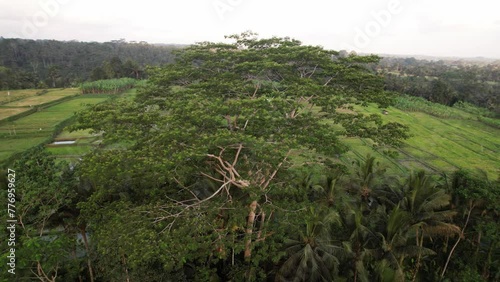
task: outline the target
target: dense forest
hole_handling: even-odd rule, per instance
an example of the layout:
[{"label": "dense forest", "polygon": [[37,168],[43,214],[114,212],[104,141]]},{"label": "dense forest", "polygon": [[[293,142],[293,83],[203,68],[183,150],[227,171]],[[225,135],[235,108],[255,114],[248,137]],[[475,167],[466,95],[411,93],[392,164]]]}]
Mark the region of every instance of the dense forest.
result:
[{"label": "dense forest", "polygon": [[[16,247],[18,280],[61,281],[498,281],[500,277],[500,182],[476,171],[459,170],[448,174],[432,174],[422,171],[397,175],[391,174],[371,155],[345,166],[338,158],[349,149],[339,137],[372,139],[374,146],[399,146],[411,136],[406,124],[383,121],[380,114],[365,114],[353,111],[353,106],[377,105],[382,109],[396,103],[400,84],[413,73],[400,68],[394,77],[381,75],[382,71],[390,72],[394,65],[375,56],[348,55],[316,46],[307,46],[294,39],[277,37],[260,39],[251,33],[228,36],[234,43],[201,43],[177,50],[169,64],[148,68],[148,81],[133,99],[111,99],[78,113],[71,130],[87,130],[102,135],[102,144],[75,164],[57,161],[41,147],[25,152],[11,167],[20,186],[14,188],[12,177],[1,181],[17,192],[18,236]],[[461,93],[447,72],[426,74],[442,78],[451,90]],[[482,100],[456,94],[457,99],[480,104],[497,103],[489,98]],[[3,248],[0,263],[7,265],[9,249]],[[89,76],[106,58],[86,69]],[[425,97],[424,91],[409,94]],[[3,228],[0,234],[6,238],[8,230]],[[490,75],[484,82],[498,79]],[[468,68],[456,72],[468,73]],[[424,83],[434,84],[434,78]]]},{"label": "dense forest", "polygon": [[0,37],[0,90],[13,89],[59,87],[78,86],[82,81],[124,77],[143,78],[145,65],[155,66],[173,62],[171,51],[180,47],[176,45],[154,45],[143,42],[127,42],[120,40],[102,43],[69,41],[41,40],[7,39]]}]

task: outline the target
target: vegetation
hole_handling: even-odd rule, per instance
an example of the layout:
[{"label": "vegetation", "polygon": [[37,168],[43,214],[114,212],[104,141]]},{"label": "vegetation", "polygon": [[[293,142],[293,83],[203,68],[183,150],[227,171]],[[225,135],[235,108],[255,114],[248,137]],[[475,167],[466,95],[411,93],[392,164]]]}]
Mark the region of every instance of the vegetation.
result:
[{"label": "vegetation", "polygon": [[0,144],[0,162],[4,162],[14,155],[22,152],[32,147],[51,140],[55,134],[68,124],[68,119],[71,119],[76,111],[83,109],[93,104],[102,102],[109,97],[103,96],[93,97],[88,96],[84,97],[77,97],[67,101],[45,108],[26,116],[11,121],[7,121],[0,123],[0,137],[2,141]]},{"label": "vegetation", "polygon": [[127,77],[139,79],[144,77],[144,69],[146,65],[156,66],[173,62],[172,51],[182,46],[171,45],[154,45],[143,42],[126,42],[122,39],[103,43],[70,41],[10,39],[0,37],[0,90],[35,88],[77,87],[81,83],[85,81]]},{"label": "vegetation", "polygon": [[457,102],[452,106],[466,112],[480,116],[487,117],[495,117],[495,113],[484,108],[482,108],[466,102]]},{"label": "vegetation", "polygon": [[[499,226],[500,182],[489,178],[486,173],[461,170],[439,174],[422,171],[390,170],[380,161],[383,154],[394,162],[418,141],[429,150],[420,154],[459,148],[451,139],[460,134],[494,152],[499,150],[496,130],[474,119],[478,114],[448,107],[457,117],[436,118],[425,113],[441,108],[419,99],[397,97],[398,93],[385,91],[383,78],[369,68],[380,61],[376,56],[345,55],[318,47],[302,45],[300,41],[288,38],[258,38],[250,32],[227,37],[234,43],[200,43],[180,50],[173,64],[148,69],[148,81],[137,93],[95,104],[89,109],[82,105],[75,122],[60,138],[75,138],[96,133],[102,141],[98,147],[82,156],[80,162],[70,164],[57,160],[49,151],[57,155],[85,153],[82,147],[52,148],[34,148],[24,153],[10,167],[16,171],[18,213],[16,278],[46,281],[459,281],[466,279],[493,281],[500,279]],[[104,95],[89,94],[51,107],[48,115],[28,116],[28,123],[46,122],[52,125],[57,113],[74,107],[79,99],[104,99]],[[451,161],[474,162],[467,150],[453,152],[462,156]],[[398,109],[406,100],[410,106],[422,106],[418,111],[408,113]],[[436,132],[448,141],[438,145],[429,136]],[[7,255],[1,255],[0,263],[6,264]],[[376,157],[366,153],[374,150],[380,154]],[[364,144],[362,154],[355,142]],[[7,230],[0,228],[0,236],[5,237]],[[415,142],[409,135],[422,135]],[[488,164],[497,164],[498,160],[492,158]],[[461,123],[475,124],[469,129]],[[4,272],[2,278],[13,278]],[[0,217],[5,222],[5,211]]]},{"label": "vegetation", "polygon": [[[403,146],[396,149],[388,147],[373,147],[372,143],[367,140],[348,140],[351,150],[342,157],[345,163],[350,163],[352,159],[364,157],[368,153],[375,156],[386,165],[390,173],[398,173],[424,169],[436,173],[444,172],[449,173],[461,168],[474,170],[479,169],[485,170],[491,178],[495,179],[500,176],[500,164],[496,155],[500,147],[500,143],[498,137],[500,133],[497,129],[477,120],[478,116],[474,116],[456,109],[453,110],[460,116],[468,117],[464,119],[440,118],[421,112],[407,112],[394,107],[388,107],[388,115],[383,115],[383,121],[391,121],[405,124],[409,126],[412,137],[405,141]],[[374,106],[364,107],[358,107],[354,110],[364,113],[369,114],[381,113],[380,109]],[[390,156],[383,151],[390,151],[397,152],[398,156]],[[438,108],[443,105],[437,105]]]},{"label": "vegetation", "polygon": [[90,82],[83,83],[80,87],[82,94],[99,94],[104,93],[113,94],[120,93],[135,86],[137,80],[130,78],[122,78],[118,79],[113,79],[101,80]]},{"label": "vegetation", "polygon": [[427,100],[445,105],[452,106],[458,102],[464,102],[485,108],[493,112],[498,116],[500,112],[500,102],[498,99],[500,92],[500,72],[498,60],[487,64],[477,64],[461,61],[436,61],[418,60],[414,58],[385,58],[377,65],[373,67],[385,76],[386,89],[389,90],[407,94],[412,96],[421,97]]},{"label": "vegetation", "polygon": [[451,107],[431,102],[420,97],[402,96],[397,98],[396,104],[395,106],[400,109],[411,112],[416,111],[423,112],[437,117],[461,119],[466,117],[462,111],[458,111]]}]

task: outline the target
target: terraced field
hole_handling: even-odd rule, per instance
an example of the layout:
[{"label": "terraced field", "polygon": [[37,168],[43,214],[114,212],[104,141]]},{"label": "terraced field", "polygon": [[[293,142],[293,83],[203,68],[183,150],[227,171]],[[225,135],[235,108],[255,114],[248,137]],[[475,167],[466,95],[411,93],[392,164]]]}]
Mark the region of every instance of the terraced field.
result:
[{"label": "terraced field", "polygon": [[61,99],[65,97],[77,95],[80,91],[76,89],[60,89],[50,90],[46,93],[39,95],[32,96],[12,102],[8,103],[3,106],[7,107],[29,107],[36,106],[44,104]]},{"label": "terraced field", "polygon": [[[73,132],[70,132],[64,129],[59,135],[55,137],[55,140],[72,140],[77,141],[73,144],[69,145],[47,146],[46,150],[57,157],[57,159],[61,160],[65,160],[70,162],[74,162],[82,156],[90,151],[99,144],[100,140],[99,136],[90,132],[90,130],[81,130]],[[136,89],[130,89],[120,94],[120,99],[133,99],[136,94]]]},{"label": "terraced field", "polygon": [[[109,98],[109,96],[103,95],[100,96],[91,95],[87,96],[79,96],[71,99],[43,109],[24,117],[11,121],[4,121],[0,123],[0,162],[4,161],[12,155],[23,151],[46,141],[51,138],[57,125],[73,116],[75,112],[85,108],[90,105],[102,102]],[[66,93],[57,93],[53,96],[65,97]]]},{"label": "terraced field", "polygon": [[24,89],[22,90],[1,91],[0,92],[0,105],[6,104],[12,102],[29,97],[34,96],[38,93],[40,93],[40,89]]},{"label": "terraced field", "polygon": [[2,91],[0,93],[0,121],[9,118],[15,118],[15,116],[31,110],[32,111],[38,110],[38,107],[43,107],[43,105],[49,106],[59,100],[66,99],[79,93],[79,89],[51,89],[49,90],[24,90]]},{"label": "terraced field", "polygon": [[[438,118],[422,112],[407,112],[391,107],[388,115],[383,115],[384,121],[400,122],[409,126],[412,136],[402,148],[397,149],[399,156],[392,158],[380,152],[387,149],[372,149],[370,141],[357,139],[345,141],[352,147],[353,152],[344,156],[344,160],[349,160],[355,156],[359,157],[364,156],[368,153],[375,155],[385,163],[392,170],[399,170],[424,169],[436,172],[441,171],[452,171],[458,168],[481,169],[486,171],[491,179],[496,179],[500,173],[500,130],[486,125],[472,117],[465,119]],[[356,111],[367,113],[379,113],[382,111],[375,107],[368,107],[364,108],[358,107]],[[465,112],[463,116],[469,116]]]}]

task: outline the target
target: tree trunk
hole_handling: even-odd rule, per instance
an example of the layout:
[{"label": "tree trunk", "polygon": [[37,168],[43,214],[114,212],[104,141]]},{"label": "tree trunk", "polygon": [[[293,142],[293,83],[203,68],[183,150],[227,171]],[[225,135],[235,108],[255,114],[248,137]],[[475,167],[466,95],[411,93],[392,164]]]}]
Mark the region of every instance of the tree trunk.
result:
[{"label": "tree trunk", "polygon": [[93,282],[94,282],[94,279],[92,266],[90,258],[90,251],[88,242],[86,234],[86,231],[84,227],[83,226],[80,230],[84,243],[87,256],[87,264],[89,269],[90,281]]},{"label": "tree trunk", "polygon": [[486,263],[484,265],[482,275],[483,279],[488,280],[490,275],[489,274],[489,268],[491,264],[493,248],[495,244],[495,242],[491,242],[488,250]]},{"label": "tree trunk", "polygon": [[470,216],[474,207],[473,203],[472,205],[471,203],[470,206],[465,224],[460,233],[459,237],[454,245],[451,250],[441,274],[441,279],[443,278],[450,260],[453,253],[459,243],[464,236],[464,232],[466,228],[470,218]]},{"label": "tree trunk", "polygon": [[257,201],[253,201],[250,205],[250,210],[248,215],[246,232],[247,238],[245,244],[245,249],[244,256],[245,260],[249,260],[251,257],[251,246],[252,238],[251,238],[253,231],[253,226],[255,219],[256,215],[255,212],[257,205]]},{"label": "tree trunk", "polygon": [[421,236],[420,241],[419,239],[419,233],[417,228],[416,232],[416,234],[417,246],[419,247],[417,259],[415,268],[414,273],[412,279],[412,281],[416,281],[417,276],[420,266],[421,257],[422,253],[421,253],[423,246],[423,242],[424,236],[423,229],[420,236]]},{"label": "tree trunk", "polygon": [[124,270],[126,277],[126,282],[130,282],[129,272],[128,271],[126,259],[124,255],[122,255],[122,262],[124,266]]},{"label": "tree trunk", "polygon": [[266,215],[264,211],[261,210],[260,217],[260,221],[259,230],[257,235],[257,239],[260,239],[262,234],[262,230],[264,229],[265,219],[265,215]]}]

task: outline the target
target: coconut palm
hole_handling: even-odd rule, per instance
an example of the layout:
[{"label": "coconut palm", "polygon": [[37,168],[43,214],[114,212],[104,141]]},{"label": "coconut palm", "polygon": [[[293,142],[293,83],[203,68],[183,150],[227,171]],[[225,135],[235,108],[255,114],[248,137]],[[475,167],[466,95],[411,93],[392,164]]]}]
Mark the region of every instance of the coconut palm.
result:
[{"label": "coconut palm", "polygon": [[415,280],[419,270],[422,256],[426,253],[423,247],[424,238],[432,238],[435,236],[443,236],[447,237],[459,234],[460,228],[450,222],[456,212],[450,209],[450,203],[451,197],[445,190],[437,186],[437,183],[423,171],[410,174],[404,186],[401,187],[399,204],[402,209],[410,214],[408,232],[414,234],[414,238],[419,251],[413,274],[413,280]]},{"label": "coconut palm", "polygon": [[333,225],[339,221],[338,213],[330,210],[317,211],[313,208],[309,210],[310,216],[306,221],[304,227],[304,232],[300,232],[299,236],[295,239],[289,239],[286,243],[286,251],[289,257],[283,264],[277,274],[276,281],[292,281],[296,282],[303,281],[332,281],[339,264],[338,256],[342,254],[343,248],[333,245],[329,237]]},{"label": "coconut palm", "polygon": [[377,238],[370,225],[370,222],[375,222],[378,215],[373,216],[375,212],[367,216],[364,216],[362,210],[357,206],[352,206],[350,210],[346,213],[343,213],[342,219],[345,230],[346,229],[349,236],[342,244],[347,260],[347,266],[350,270],[348,275],[351,276],[353,281],[370,281],[370,265],[368,263],[375,257],[376,253],[375,247]]},{"label": "coconut palm", "polygon": [[336,172],[330,174],[323,177],[316,181],[311,181],[312,177],[307,177],[311,196],[310,200],[314,202],[324,206],[326,208],[334,208],[337,210],[341,210],[350,209],[350,207],[354,202],[353,197],[348,194],[345,186],[342,182],[342,173]]},{"label": "coconut palm", "polygon": [[437,254],[430,249],[421,246],[415,245],[410,242],[412,222],[412,218],[410,213],[402,209],[399,204],[389,212],[385,221],[385,229],[381,232],[376,233],[379,239],[377,248],[376,257],[378,261],[375,271],[377,272],[380,281],[405,281],[405,271],[404,260],[409,257],[413,258],[425,255],[432,255]]},{"label": "coconut palm", "polygon": [[357,195],[361,201],[360,203],[364,210],[368,210],[376,208],[380,204],[385,204],[388,202],[387,198],[390,197],[390,192],[388,188],[394,179],[385,176],[386,170],[376,160],[376,158],[368,154],[364,161],[358,160],[354,161],[354,177],[348,186],[348,191],[353,195]]}]

